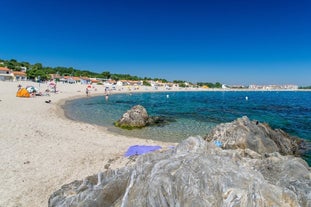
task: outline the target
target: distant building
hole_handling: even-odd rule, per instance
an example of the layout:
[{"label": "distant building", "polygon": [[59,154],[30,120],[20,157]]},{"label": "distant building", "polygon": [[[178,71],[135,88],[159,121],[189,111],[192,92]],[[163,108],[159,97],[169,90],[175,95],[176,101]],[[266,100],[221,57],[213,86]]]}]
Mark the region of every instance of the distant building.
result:
[{"label": "distant building", "polygon": [[27,72],[27,67],[22,66],[21,68],[20,66],[21,72]]},{"label": "distant building", "polygon": [[14,76],[11,70],[7,68],[1,67],[0,68],[0,80],[3,81],[12,81],[14,78]]},{"label": "distant building", "polygon": [[93,83],[97,84],[101,82],[102,81],[95,79],[97,78],[90,78],[91,83],[93,84]]},{"label": "distant building", "polygon": [[[121,81],[117,81],[116,84],[118,86],[123,86],[123,82]],[[110,82],[109,84],[111,84]]]},{"label": "distant building", "polygon": [[86,77],[80,77],[80,83],[83,84],[90,84],[91,82],[90,78]]},{"label": "distant building", "polygon": [[51,80],[55,80],[58,79],[58,80],[62,78],[59,74],[49,74],[49,75],[51,79]]},{"label": "distant building", "polygon": [[15,71],[13,73],[13,80],[16,81],[26,81],[27,79],[27,74],[25,72]]},{"label": "distant building", "polygon": [[249,89],[258,90],[296,90],[298,89],[298,85],[288,84],[286,85],[249,85]]},{"label": "distant building", "polygon": [[110,79],[109,79],[105,81],[105,84],[116,85],[116,84],[122,86],[122,81],[118,81]]}]

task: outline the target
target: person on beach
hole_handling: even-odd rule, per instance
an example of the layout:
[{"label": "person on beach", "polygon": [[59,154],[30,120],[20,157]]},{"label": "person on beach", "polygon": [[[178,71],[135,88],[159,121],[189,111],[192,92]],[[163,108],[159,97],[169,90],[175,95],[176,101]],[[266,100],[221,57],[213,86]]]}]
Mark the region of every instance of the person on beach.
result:
[{"label": "person on beach", "polygon": [[86,88],[86,94],[88,97],[89,94],[89,90],[87,86]]}]

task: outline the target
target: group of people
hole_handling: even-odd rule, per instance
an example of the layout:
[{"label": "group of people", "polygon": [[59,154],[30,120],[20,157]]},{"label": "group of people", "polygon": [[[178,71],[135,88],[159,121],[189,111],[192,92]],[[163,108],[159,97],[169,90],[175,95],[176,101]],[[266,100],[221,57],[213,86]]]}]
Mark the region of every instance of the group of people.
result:
[{"label": "group of people", "polygon": [[[18,87],[16,96],[21,97],[28,97],[45,96],[49,96],[49,94],[50,90],[46,89],[44,93],[40,92],[39,89],[33,86],[28,86],[24,87],[23,88],[21,84],[18,84],[17,89]],[[52,87],[54,88],[53,89],[57,90],[56,89],[56,85]]]},{"label": "group of people", "polygon": [[[107,86],[105,89],[105,99],[108,100],[109,98],[109,92],[110,94],[109,89]],[[90,91],[89,87],[86,87],[86,91],[84,92],[86,92],[86,96],[89,96],[90,92]]]}]

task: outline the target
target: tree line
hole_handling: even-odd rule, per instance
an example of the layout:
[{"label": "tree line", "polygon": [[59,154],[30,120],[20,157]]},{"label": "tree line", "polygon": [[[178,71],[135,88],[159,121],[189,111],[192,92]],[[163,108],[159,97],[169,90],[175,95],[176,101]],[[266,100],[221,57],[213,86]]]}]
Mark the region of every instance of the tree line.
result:
[{"label": "tree line", "polygon": [[299,89],[311,89],[311,86],[300,86]]},{"label": "tree line", "polygon": [[92,78],[110,79],[118,81],[119,80],[152,80],[156,81],[169,82],[165,79],[157,78],[144,77],[144,78],[127,74],[120,74],[110,73],[109,71],[105,71],[100,73],[93,72],[89,70],[82,70],[76,69],[72,67],[60,67],[62,66],[54,67],[48,67],[44,66],[40,63],[31,64],[28,62],[22,61],[24,62],[19,62],[14,59],[8,60],[4,60],[0,59],[1,65],[10,69],[14,71],[21,71],[24,67],[26,70],[27,78],[33,80],[39,77],[42,81],[51,79],[49,74],[58,74],[61,76],[85,77]]},{"label": "tree line", "polygon": [[[92,78],[110,79],[118,81],[119,80],[131,80],[135,81],[142,80],[147,84],[147,80],[159,81],[163,83],[169,83],[166,79],[159,78],[143,77],[134,76],[129,74],[120,74],[112,73],[108,71],[104,71],[100,73],[96,73],[88,70],[82,70],[76,69],[72,67],[63,67],[59,66],[55,67],[43,66],[42,63],[38,63],[32,64],[28,62],[24,61],[20,62],[14,59],[8,60],[4,60],[0,59],[0,65],[8,68],[14,71],[21,71],[24,67],[26,70],[27,78],[31,80],[39,79],[42,81],[50,80],[50,74],[58,74],[62,76],[85,77]],[[213,83],[206,82],[208,83],[199,82],[196,86],[207,86],[210,88],[221,88],[221,83],[217,82]],[[181,80],[174,80],[173,83],[179,84],[180,87],[187,87],[187,81]]]},{"label": "tree line", "polygon": [[218,82],[214,83],[208,82],[199,82],[196,84],[200,87],[207,86],[209,88],[222,88],[222,84]]}]

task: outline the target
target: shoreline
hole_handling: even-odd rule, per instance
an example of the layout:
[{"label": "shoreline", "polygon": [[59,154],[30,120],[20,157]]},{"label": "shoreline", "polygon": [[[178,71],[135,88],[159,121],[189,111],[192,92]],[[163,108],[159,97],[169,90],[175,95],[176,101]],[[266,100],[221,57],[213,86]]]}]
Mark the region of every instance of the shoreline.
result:
[{"label": "shoreline", "polygon": [[[131,163],[131,161],[123,156],[127,149],[133,145],[160,145],[164,150],[176,143],[170,143],[144,139],[113,134],[102,127],[97,126],[82,122],[75,121],[67,118],[62,110],[61,104],[70,99],[77,98],[82,98],[86,96],[83,89],[86,85],[64,85],[60,84],[59,88],[60,92],[49,96],[40,96],[32,98],[16,98],[17,84],[35,84],[30,82],[0,82],[0,86],[2,90],[0,93],[0,112],[2,117],[0,121],[1,126],[0,133],[0,154],[1,158],[0,173],[0,181],[3,185],[0,189],[0,206],[12,207],[19,206],[46,206],[50,195],[61,186],[72,181],[82,179],[90,175],[109,169],[113,169],[120,168]],[[96,94],[100,95],[104,94],[100,90],[91,92],[91,96]],[[45,100],[51,100],[51,103],[45,103]],[[41,84],[41,88],[46,87]]]},{"label": "shoreline", "polygon": [[[296,92],[296,90],[256,90],[250,89],[244,90],[246,89],[235,90],[229,89],[231,90],[215,89],[204,89],[182,90],[183,89],[175,90],[165,90],[161,89],[163,90],[147,90],[121,91],[117,91],[115,90],[110,96],[124,94],[122,95],[128,96],[128,94],[133,93],[143,94],[144,93],[161,93],[166,94],[184,92],[188,93],[195,92],[207,92],[205,93],[212,92],[210,93],[217,92],[226,92],[230,93],[237,92],[246,92],[244,93],[252,92],[256,93],[257,92],[289,92]],[[153,139],[154,135],[152,136],[142,136],[138,134],[132,133],[125,133],[121,132],[118,130],[113,130],[112,127],[114,126],[107,125],[107,123],[101,125],[97,122],[96,126],[103,127],[109,130],[109,133],[111,133],[115,135],[127,136],[131,136],[136,137],[140,139],[152,139],[156,141],[160,140],[158,139]],[[65,115],[65,117],[71,120],[86,123],[94,123],[94,120],[93,122],[89,122],[86,120],[82,120],[84,119],[78,120],[80,119],[76,117],[74,118],[69,115]],[[65,100],[71,100],[82,99],[89,98],[85,97],[78,96]],[[100,96],[104,97],[104,94],[96,94],[89,97],[94,97]],[[159,141],[170,142],[169,139],[163,139]],[[171,142],[180,142],[180,140],[176,141],[177,140],[171,140]],[[307,92],[304,90],[300,90],[297,92]],[[244,94],[247,99],[248,94]],[[125,113],[130,107],[123,112]],[[66,103],[61,104],[65,106]],[[135,104],[139,104],[141,103],[137,103]],[[111,123],[113,122],[108,122]]]}]

